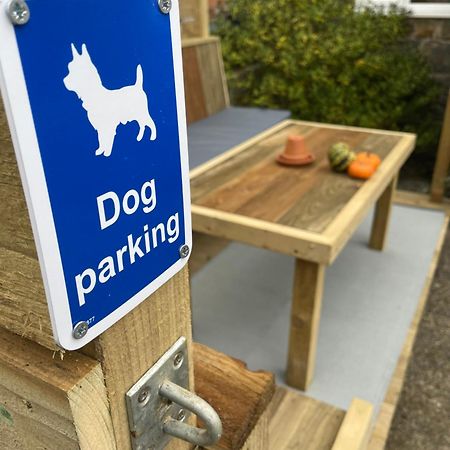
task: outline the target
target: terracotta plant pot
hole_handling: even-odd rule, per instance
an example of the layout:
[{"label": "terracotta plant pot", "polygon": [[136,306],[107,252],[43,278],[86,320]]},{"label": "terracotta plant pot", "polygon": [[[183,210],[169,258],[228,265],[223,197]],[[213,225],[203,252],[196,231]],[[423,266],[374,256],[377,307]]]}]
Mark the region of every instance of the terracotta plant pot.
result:
[{"label": "terracotta plant pot", "polygon": [[315,159],[314,155],[313,155],[307,150],[305,142],[303,136],[296,135],[289,136],[283,153],[279,154],[277,157],[277,162],[284,165],[295,165],[299,166],[311,164]]}]

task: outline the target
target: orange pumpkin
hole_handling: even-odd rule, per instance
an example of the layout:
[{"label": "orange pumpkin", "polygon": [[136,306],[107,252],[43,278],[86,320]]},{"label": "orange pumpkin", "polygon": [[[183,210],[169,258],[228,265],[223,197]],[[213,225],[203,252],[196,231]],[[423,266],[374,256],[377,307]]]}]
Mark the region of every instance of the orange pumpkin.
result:
[{"label": "orange pumpkin", "polygon": [[377,154],[369,152],[361,152],[356,154],[356,160],[365,163],[371,164],[374,168],[376,170],[381,163],[381,159]]},{"label": "orange pumpkin", "polygon": [[348,170],[348,175],[352,177],[352,178],[363,179],[365,180],[371,177],[376,170],[372,164],[370,163],[358,160],[355,160],[349,165]]}]

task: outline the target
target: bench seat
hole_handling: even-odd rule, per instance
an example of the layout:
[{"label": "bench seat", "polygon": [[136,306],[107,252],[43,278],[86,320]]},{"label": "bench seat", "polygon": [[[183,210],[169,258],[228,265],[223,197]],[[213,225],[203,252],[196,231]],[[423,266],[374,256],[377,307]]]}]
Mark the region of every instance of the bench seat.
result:
[{"label": "bench seat", "polygon": [[236,146],[282,121],[290,117],[289,111],[254,108],[236,107],[229,107],[219,112],[206,118],[190,124],[188,127],[188,136],[190,167],[192,169]]}]

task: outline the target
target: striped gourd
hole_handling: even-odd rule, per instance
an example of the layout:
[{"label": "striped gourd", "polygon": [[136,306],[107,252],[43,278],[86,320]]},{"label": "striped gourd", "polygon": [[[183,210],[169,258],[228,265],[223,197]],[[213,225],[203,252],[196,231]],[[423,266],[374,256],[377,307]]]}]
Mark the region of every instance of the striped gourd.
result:
[{"label": "striped gourd", "polygon": [[350,147],[344,143],[340,142],[331,146],[331,147],[328,153],[329,162],[332,169],[337,172],[345,172],[352,161],[355,160],[355,153],[351,151]]}]

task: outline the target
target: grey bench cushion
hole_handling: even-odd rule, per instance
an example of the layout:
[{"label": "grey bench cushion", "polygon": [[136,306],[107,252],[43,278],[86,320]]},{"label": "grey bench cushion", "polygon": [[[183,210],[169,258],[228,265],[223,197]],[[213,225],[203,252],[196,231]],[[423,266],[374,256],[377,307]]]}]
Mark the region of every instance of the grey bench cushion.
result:
[{"label": "grey bench cushion", "polygon": [[207,118],[194,123],[188,126],[189,159],[191,169],[215,157],[285,119],[289,118],[290,114],[288,111],[253,108],[234,107],[230,107]]}]

